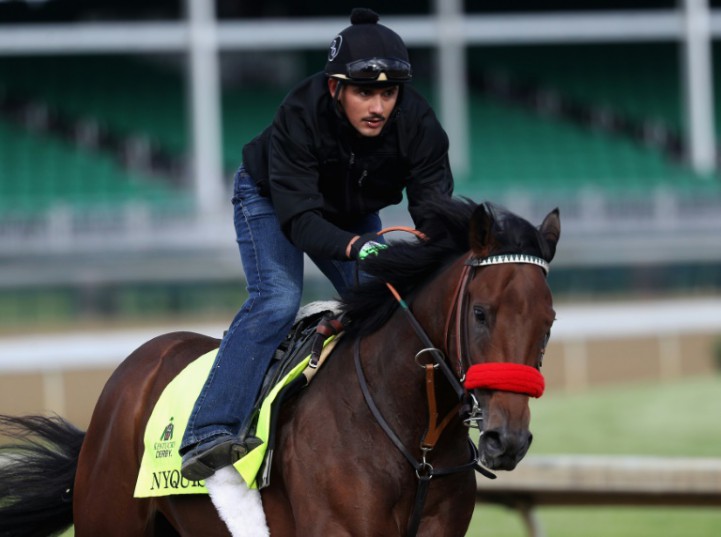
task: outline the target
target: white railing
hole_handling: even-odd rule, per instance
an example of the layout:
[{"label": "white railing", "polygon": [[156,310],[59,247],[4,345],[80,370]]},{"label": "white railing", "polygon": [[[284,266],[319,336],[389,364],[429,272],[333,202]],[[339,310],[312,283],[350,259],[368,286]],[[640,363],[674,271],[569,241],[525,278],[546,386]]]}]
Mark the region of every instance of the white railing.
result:
[{"label": "white railing", "polygon": [[[74,212],[64,205],[29,219],[0,216],[0,256],[2,276],[0,286],[27,285],[46,285],[76,282],[79,275],[95,267],[94,279],[107,282],[165,278],[174,279],[236,279],[241,272],[232,226],[232,207],[227,203],[213,214],[200,217],[191,213],[165,212],[151,205],[135,204],[121,206],[110,211]],[[683,199],[663,190],[636,200],[607,198],[596,192],[580,193],[572,198],[552,199],[512,191],[503,199],[493,199],[537,224],[556,206],[561,208],[562,238],[553,267],[577,267],[687,262],[721,262],[719,236],[721,229],[721,199]],[[384,225],[412,225],[403,205],[383,211]],[[111,266],[106,262],[109,257],[116,260]],[[183,258],[182,271],[176,262]],[[311,265],[309,275],[315,274]]]},{"label": "white railing", "polygon": [[497,480],[491,481],[481,476],[477,477],[477,501],[504,505],[516,509],[522,517],[529,537],[544,537],[546,533],[534,509],[540,506],[607,506],[688,507],[721,507],[721,459],[680,457],[575,455],[549,455],[545,456],[528,456],[513,472],[500,472]]}]

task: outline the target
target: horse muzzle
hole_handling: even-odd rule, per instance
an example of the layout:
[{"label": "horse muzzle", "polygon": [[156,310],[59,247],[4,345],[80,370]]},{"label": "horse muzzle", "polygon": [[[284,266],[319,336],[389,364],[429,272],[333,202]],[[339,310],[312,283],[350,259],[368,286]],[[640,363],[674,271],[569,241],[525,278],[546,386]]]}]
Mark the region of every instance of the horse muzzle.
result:
[{"label": "horse muzzle", "polygon": [[509,471],[514,469],[527,453],[532,441],[532,435],[529,430],[511,431],[503,429],[490,429],[481,432],[478,444],[480,459],[482,465],[492,470],[504,470]]}]

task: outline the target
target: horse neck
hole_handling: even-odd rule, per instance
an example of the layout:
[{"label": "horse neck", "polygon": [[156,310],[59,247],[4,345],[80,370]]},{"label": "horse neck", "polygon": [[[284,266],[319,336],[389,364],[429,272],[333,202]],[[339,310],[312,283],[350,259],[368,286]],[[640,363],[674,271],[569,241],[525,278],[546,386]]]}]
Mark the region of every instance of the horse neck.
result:
[{"label": "horse neck", "polygon": [[[362,363],[372,392],[381,411],[397,432],[405,431],[408,442],[417,442],[428,425],[428,405],[425,370],[416,363],[415,356],[425,346],[415,331],[404,310],[400,307],[383,328],[361,342]],[[463,265],[462,261],[455,264],[418,292],[412,301],[411,308],[413,314],[436,348],[448,358],[448,351],[445,347],[447,315],[452,305],[452,295]],[[439,369],[435,369],[435,391],[439,420],[452,410],[458,402],[457,396]],[[451,426],[448,430],[462,431],[461,439],[467,435],[465,428]],[[418,359],[423,363],[429,363],[433,360],[428,353]]]},{"label": "horse neck", "polygon": [[458,289],[464,270],[466,257],[464,255],[439,274],[419,292],[413,301],[412,308],[413,312],[431,340],[437,348],[441,350],[449,361],[449,365],[455,351],[454,347],[447,347],[447,343],[453,344],[453,335],[455,328],[453,323]]}]

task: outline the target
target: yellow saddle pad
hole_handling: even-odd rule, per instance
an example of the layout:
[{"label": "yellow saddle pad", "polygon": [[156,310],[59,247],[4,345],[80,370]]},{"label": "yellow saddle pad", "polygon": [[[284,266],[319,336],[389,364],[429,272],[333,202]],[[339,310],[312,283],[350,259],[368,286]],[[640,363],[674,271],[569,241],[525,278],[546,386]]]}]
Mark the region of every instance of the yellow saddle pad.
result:
[{"label": "yellow saddle pad", "polygon": [[[192,362],[167,385],[159,399],[146,426],[144,437],[144,451],[133,497],[154,497],[181,494],[202,494],[207,492],[203,481],[189,481],[180,474],[181,458],[178,451],[191,412],[213,364],[218,350],[213,350]],[[271,408],[273,402],[283,387],[303,373],[311,357],[307,357],[288,373],[270,392],[261,405],[255,436],[262,440],[263,444],[235,463],[235,467],[252,488],[257,488],[256,477],[265,457],[270,426]],[[326,340],[325,345],[329,344],[335,337],[331,337]]]}]

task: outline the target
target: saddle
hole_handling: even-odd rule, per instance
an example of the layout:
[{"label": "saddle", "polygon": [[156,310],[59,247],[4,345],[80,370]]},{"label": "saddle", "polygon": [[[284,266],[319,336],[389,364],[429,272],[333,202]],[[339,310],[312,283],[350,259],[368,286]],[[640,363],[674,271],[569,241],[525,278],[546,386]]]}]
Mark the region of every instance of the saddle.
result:
[{"label": "saddle", "polygon": [[323,354],[325,344],[329,337],[339,335],[344,327],[344,319],[339,316],[336,302],[315,302],[301,309],[289,333],[276,350],[263,382],[248,423],[243,427],[241,436],[254,436],[261,407],[273,389],[305,360],[309,358],[308,365],[302,374],[290,381],[278,392],[271,406],[271,414],[266,453],[256,481],[258,488],[263,488],[270,483],[270,470],[274,453],[279,409],[288,398],[307,386],[328,352]]},{"label": "saddle", "polygon": [[[302,361],[310,355],[318,360],[322,349],[322,345],[326,338],[339,333],[343,329],[342,322],[337,318],[337,311],[333,309],[308,310],[304,308],[299,313],[289,333],[276,350],[255,403],[254,414],[271,389],[295,367]],[[335,303],[329,302],[308,305],[312,308],[332,308]]]}]

